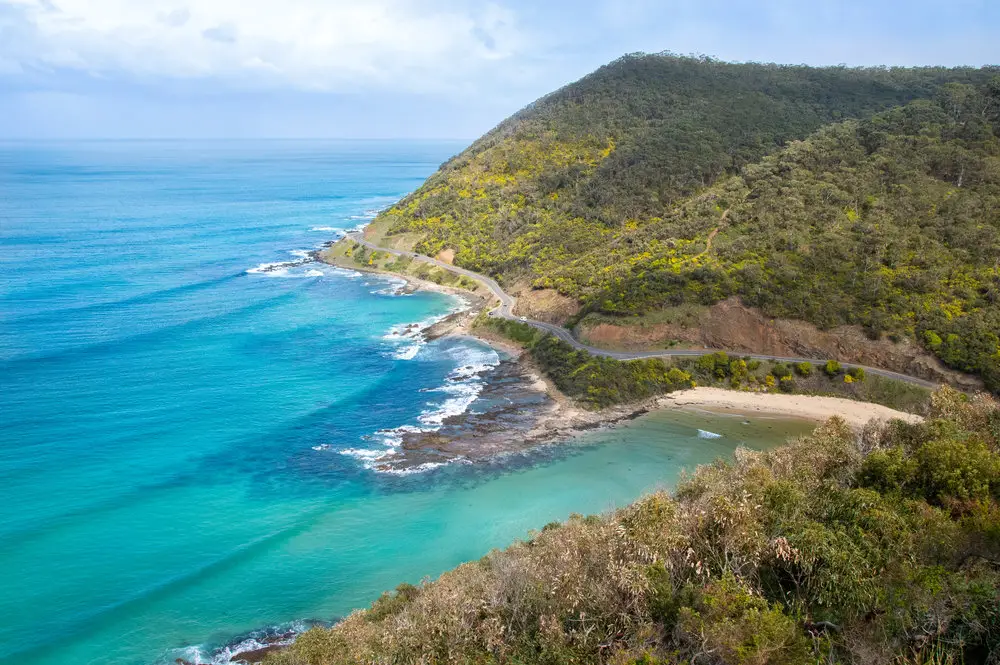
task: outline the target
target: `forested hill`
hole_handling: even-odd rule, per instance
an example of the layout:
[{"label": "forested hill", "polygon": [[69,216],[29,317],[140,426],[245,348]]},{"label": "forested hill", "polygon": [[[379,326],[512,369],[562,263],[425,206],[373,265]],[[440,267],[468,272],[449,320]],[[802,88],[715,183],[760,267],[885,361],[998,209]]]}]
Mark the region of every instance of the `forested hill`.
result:
[{"label": "forested hill", "polygon": [[952,367],[979,374],[995,392],[1000,384],[1000,68],[851,69],[728,63],[666,55],[636,55],[623,58],[536,102],[504,122],[447,163],[417,191],[380,216],[373,228],[430,255],[453,248],[455,264],[495,275],[504,282],[554,288],[578,300],[586,312],[631,316],[685,303],[711,304],[735,294],[771,316],[804,319],[822,327],[858,323],[872,334],[914,338]]}]

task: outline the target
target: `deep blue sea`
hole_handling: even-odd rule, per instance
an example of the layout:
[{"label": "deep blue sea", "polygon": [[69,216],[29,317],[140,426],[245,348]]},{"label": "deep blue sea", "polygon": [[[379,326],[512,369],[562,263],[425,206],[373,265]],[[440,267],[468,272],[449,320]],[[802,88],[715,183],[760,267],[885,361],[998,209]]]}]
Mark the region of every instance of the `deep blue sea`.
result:
[{"label": "deep blue sea", "polygon": [[[107,142],[0,144],[0,662],[22,665],[132,665],[228,659],[221,648],[259,628],[303,626],[306,620],[330,621],[370,602],[384,589],[434,575],[574,512],[599,512],[675,479],[679,469],[730,453],[740,441],[762,446],[806,426],[775,420],[750,424],[710,415],[649,416],[621,429],[587,434],[577,442],[483,465],[455,465],[398,476],[372,470],[373,460],[391,446],[398,428],[435,428],[445,416],[474,407],[482,377],[473,370],[497,364],[499,353],[471,339],[445,339],[429,343],[390,334],[409,323],[433,320],[462,304],[454,297],[433,293],[401,294],[394,280],[311,264],[264,272],[262,266],[294,260],[412,190],[463,145],[455,142],[311,142]],[[723,434],[718,440],[698,437],[699,428]]]}]

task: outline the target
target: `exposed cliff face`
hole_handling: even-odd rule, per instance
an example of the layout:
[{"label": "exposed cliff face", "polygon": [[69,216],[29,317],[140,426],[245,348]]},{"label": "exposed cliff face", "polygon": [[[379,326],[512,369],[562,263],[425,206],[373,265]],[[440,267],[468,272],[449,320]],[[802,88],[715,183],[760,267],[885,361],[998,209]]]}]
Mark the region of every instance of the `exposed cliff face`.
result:
[{"label": "exposed cliff face", "polygon": [[523,286],[512,290],[517,299],[515,314],[537,320],[560,325],[564,324],[580,311],[580,303],[575,299],[564,295],[553,289],[533,289]]}]

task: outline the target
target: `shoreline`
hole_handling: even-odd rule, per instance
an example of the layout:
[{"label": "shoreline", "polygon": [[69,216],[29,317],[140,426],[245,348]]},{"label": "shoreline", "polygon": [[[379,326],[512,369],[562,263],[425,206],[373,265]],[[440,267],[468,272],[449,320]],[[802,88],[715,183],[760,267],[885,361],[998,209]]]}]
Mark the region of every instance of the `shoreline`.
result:
[{"label": "shoreline", "polygon": [[[694,387],[596,411],[585,409],[560,391],[536,367],[523,347],[486,331],[474,330],[473,321],[491,301],[479,293],[422,279],[406,274],[325,260],[319,251],[311,259],[333,266],[396,278],[407,282],[403,292],[422,290],[449,294],[461,298],[467,306],[420,331],[427,340],[449,337],[469,337],[505,353],[518,368],[530,389],[544,393],[549,399],[543,404],[530,408],[533,421],[529,428],[479,436],[442,441],[443,436],[411,448],[403,445],[403,457],[390,467],[396,470],[420,465],[420,453],[428,451],[458,456],[473,463],[544,445],[559,445],[589,431],[619,427],[648,413],[680,411],[751,417],[769,416],[823,423],[832,417],[840,417],[858,434],[869,421],[898,418],[910,423],[921,422],[923,417],[872,403],[837,397],[795,394],[749,392],[713,387]],[[258,663],[266,654],[286,648],[300,633],[295,628],[260,639],[241,639],[217,650],[215,656],[223,652],[232,662]],[[196,664],[179,658],[177,662],[186,665]],[[469,415],[467,411],[454,419],[461,420]]]},{"label": "shoreline", "polygon": [[893,409],[878,404],[838,397],[798,394],[764,393],[746,392],[713,387],[696,387],[657,397],[657,405],[664,409],[699,410],[722,414],[755,415],[764,414],[824,422],[833,417],[841,417],[854,431],[860,431],[871,420],[887,421],[893,419],[899,419],[909,423],[918,423],[924,420],[922,416]]},{"label": "shoreline", "polygon": [[[318,253],[317,259],[328,264],[374,274],[388,275],[405,281],[409,290],[425,290],[450,294],[467,300],[468,307],[437,322],[423,331],[425,338],[431,340],[443,337],[470,337],[507,354],[517,366],[530,389],[545,393],[549,400],[532,408],[532,424],[524,429],[506,433],[502,431],[449,440],[439,436],[428,442],[405,447],[403,455],[384,470],[411,466],[421,458],[420,451],[460,457],[472,462],[493,457],[499,454],[563,442],[583,432],[613,427],[651,412],[679,409],[729,415],[758,416],[762,414],[810,421],[819,424],[833,417],[840,417],[854,430],[859,433],[870,420],[900,419],[910,423],[922,422],[921,416],[869,402],[829,396],[740,391],[716,387],[694,387],[596,411],[584,408],[560,391],[534,364],[523,347],[490,332],[474,329],[474,320],[491,301],[477,292],[424,280],[408,274],[355,265],[351,262],[330,260]],[[468,414],[453,417],[457,423]],[[405,460],[410,452],[417,460]]]},{"label": "shoreline", "polygon": [[369,265],[361,265],[352,260],[339,260],[329,253],[342,239],[325,243],[323,248],[310,253],[310,260],[336,267],[366,273],[389,276],[406,281],[411,290],[424,290],[449,294],[464,297],[481,299],[485,302],[489,299],[484,297],[478,288],[474,291],[468,289],[442,284],[397,271],[383,269]]}]

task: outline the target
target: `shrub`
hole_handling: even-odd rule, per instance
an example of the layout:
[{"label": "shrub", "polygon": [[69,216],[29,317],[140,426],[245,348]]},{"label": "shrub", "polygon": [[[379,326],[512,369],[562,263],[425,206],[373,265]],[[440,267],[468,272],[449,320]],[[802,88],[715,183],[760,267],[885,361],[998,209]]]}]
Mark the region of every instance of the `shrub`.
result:
[{"label": "shrub", "polygon": [[796,373],[803,377],[810,377],[813,371],[813,367],[811,363],[806,361],[795,364],[795,369]]},{"label": "shrub", "polygon": [[[691,374],[675,366],[667,367],[663,360],[658,358],[622,361],[607,357],[591,355],[585,351],[579,350],[551,335],[542,333],[524,323],[482,316],[477,321],[477,325],[491,329],[523,345],[540,368],[562,392],[591,406],[601,408],[619,403],[638,400],[693,385]],[[709,356],[713,370],[717,368],[718,353]],[[725,364],[718,367],[728,367],[728,357]]]},{"label": "shrub", "polygon": [[522,322],[499,318],[495,318],[486,316],[480,316],[476,323],[477,326],[482,326],[492,330],[515,342],[522,345],[529,346],[535,342],[540,336],[539,331],[527,324]]},{"label": "shrub", "polygon": [[749,369],[747,361],[744,359],[730,361],[729,368],[729,374],[738,386],[739,383],[747,378]]},{"label": "shrub", "polygon": [[678,622],[678,632],[693,663],[700,654],[712,654],[712,662],[739,664],[800,665],[808,661],[811,652],[810,645],[793,618],[784,613],[780,605],[771,605],[763,598],[753,592],[728,572],[724,577],[706,586],[701,592],[693,607],[686,607],[681,610]]},{"label": "shrub", "polygon": [[667,372],[666,377],[669,383],[676,386],[681,386],[690,381],[691,375],[677,367],[671,367]]},{"label": "shrub", "polygon": [[935,394],[933,419],[915,424],[893,421],[865,433],[867,459],[861,455],[854,432],[836,418],[804,438],[765,452],[738,451],[733,461],[703,466],[679,486],[673,499],[661,491],[604,516],[572,516],[564,524],[551,523],[530,538],[415,587],[404,585],[329,629],[311,629],[286,650],[266,656],[267,665],[352,665],[359,663],[601,665],[701,663],[719,665],[914,663],[915,645],[935,645],[937,662],[982,663],[995,646],[1000,617],[1000,568],[994,563],[1000,542],[1000,452],[992,451],[992,425],[1000,406],[990,398],[964,399],[945,389]]},{"label": "shrub", "polygon": [[370,609],[365,616],[368,621],[377,622],[400,612],[420,594],[420,588],[408,583],[399,584],[394,593],[385,592],[372,604]]},{"label": "shrub", "polygon": [[724,379],[730,376],[730,360],[728,354],[720,352],[700,356],[695,363],[695,371],[701,378],[714,381]]},{"label": "shrub", "polygon": [[842,368],[839,362],[834,360],[828,360],[825,365],[823,370],[826,375],[831,378],[838,376],[841,372]]},{"label": "shrub", "polygon": [[866,377],[865,370],[861,367],[853,367],[846,373],[854,380],[852,381],[860,382],[864,381]]},{"label": "shrub", "polygon": [[791,376],[783,376],[778,383],[778,386],[781,391],[787,393],[793,393],[796,387],[794,381]]},{"label": "shrub", "polygon": [[860,486],[874,489],[884,494],[903,492],[906,488],[911,486],[917,471],[916,462],[908,457],[902,448],[896,447],[886,450],[875,450],[867,456],[858,474],[857,482]]},{"label": "shrub", "polygon": [[777,362],[772,365],[770,372],[775,378],[780,379],[792,376],[792,369],[786,364],[781,362]]},{"label": "shrub", "polygon": [[943,438],[913,441],[906,429],[897,428],[892,434],[893,438],[903,441],[906,445],[871,452],[865,460],[858,474],[857,481],[860,486],[873,488],[882,493],[900,493],[905,496],[923,499],[940,506],[950,501],[983,501],[1000,496],[1000,455],[992,451],[981,441],[974,439],[963,440],[951,434]]},{"label": "shrub", "polygon": [[1000,456],[992,452],[981,441],[947,438],[927,442],[913,454],[917,465],[914,480],[916,493],[932,502],[941,503],[948,498],[979,501],[998,495],[1000,488]]}]

